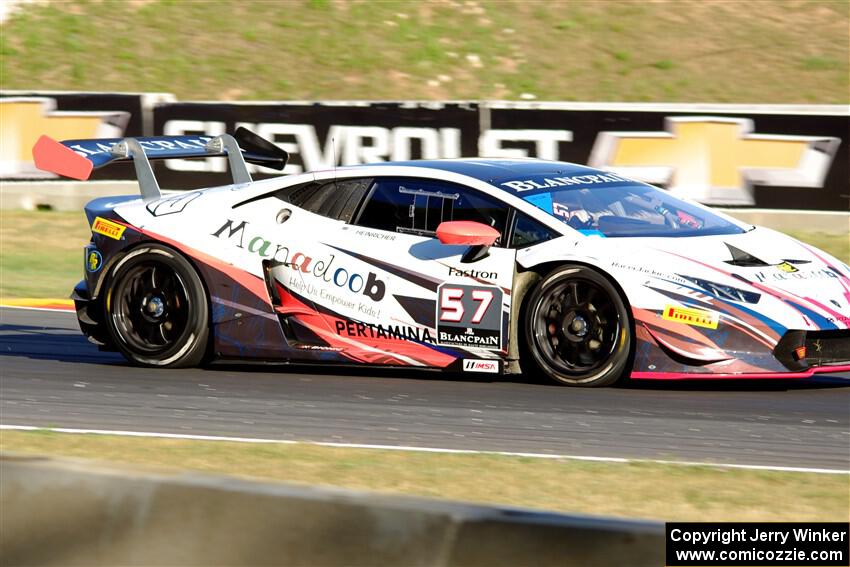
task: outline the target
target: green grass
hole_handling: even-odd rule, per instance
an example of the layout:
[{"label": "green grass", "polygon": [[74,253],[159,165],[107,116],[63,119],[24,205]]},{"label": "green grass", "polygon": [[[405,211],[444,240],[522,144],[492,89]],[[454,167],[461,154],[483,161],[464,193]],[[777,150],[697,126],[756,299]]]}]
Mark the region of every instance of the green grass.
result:
[{"label": "green grass", "polygon": [[307,444],[251,444],[68,434],[44,431],[30,432],[0,431],[0,450],[16,452],[99,459],[107,461],[283,481],[336,486],[481,503],[539,508],[567,512],[637,517],[677,521],[847,521],[850,484],[846,475],[831,475],[722,469],[709,466],[683,466],[646,463],[602,463],[487,455],[440,454],[324,447]]},{"label": "green grass", "polygon": [[142,0],[130,2],[56,2],[27,4],[4,25],[0,37],[0,87],[10,89],[27,89],[172,92],[182,99],[515,99],[525,92],[543,100],[805,103],[848,103],[848,35],[850,4],[844,0],[794,1],[732,1],[672,0],[650,3],[621,0],[564,2],[484,1],[430,2],[326,0],[275,2],[223,0],[211,1]]},{"label": "green grass", "polygon": [[827,252],[838,259],[850,265],[850,235],[809,231],[792,231],[787,234],[795,238]]},{"label": "green grass", "polygon": [[[44,211],[24,211],[1,209],[0,214],[0,298],[67,298],[74,285],[83,277],[83,264],[82,249],[91,236],[83,213]],[[792,236],[817,247],[850,264],[850,240],[847,235],[830,234],[817,232],[793,232]]]},{"label": "green grass", "polygon": [[83,212],[23,211],[1,209],[0,214],[0,298],[28,297],[61,299],[69,296],[74,286],[83,276],[83,247],[89,241],[91,234]]},{"label": "green grass", "polygon": [[808,71],[831,70],[837,69],[841,66],[840,62],[834,59],[814,56],[816,57],[807,57],[802,62],[802,68]]}]

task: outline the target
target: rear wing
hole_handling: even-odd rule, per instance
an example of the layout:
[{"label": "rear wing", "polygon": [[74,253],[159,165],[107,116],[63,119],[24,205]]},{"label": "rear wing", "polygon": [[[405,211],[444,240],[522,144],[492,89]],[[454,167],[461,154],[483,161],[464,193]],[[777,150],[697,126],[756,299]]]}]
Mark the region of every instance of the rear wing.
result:
[{"label": "rear wing", "polygon": [[222,156],[227,156],[234,185],[253,181],[245,162],[281,170],[285,167],[289,155],[284,150],[240,126],[233,136],[226,134],[215,137],[203,136],[164,136],[129,138],[67,140],[59,142],[45,135],[41,136],[32,149],[36,168],[82,181],[88,179],[94,169],[116,162],[133,160],[143,199],[147,202],[161,198],[161,192],[149,161],[155,159],[199,158]]}]

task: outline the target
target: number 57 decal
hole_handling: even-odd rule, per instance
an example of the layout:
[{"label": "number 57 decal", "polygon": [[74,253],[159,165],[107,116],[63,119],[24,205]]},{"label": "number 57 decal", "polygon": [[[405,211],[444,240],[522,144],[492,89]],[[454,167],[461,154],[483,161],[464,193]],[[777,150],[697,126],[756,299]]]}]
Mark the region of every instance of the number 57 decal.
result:
[{"label": "number 57 decal", "polygon": [[501,347],[502,312],[502,292],[499,288],[491,286],[475,286],[444,284],[438,288],[437,319],[438,343],[479,347],[492,349]]},{"label": "number 57 decal", "polygon": [[[464,307],[463,299],[465,294],[465,290],[457,287],[444,287],[441,289],[440,306],[440,321],[455,322],[461,322],[466,311]],[[472,324],[479,324],[492,302],[494,295],[493,291],[482,289],[473,289],[470,294],[473,301],[478,302],[478,306],[473,315],[470,322]]]}]

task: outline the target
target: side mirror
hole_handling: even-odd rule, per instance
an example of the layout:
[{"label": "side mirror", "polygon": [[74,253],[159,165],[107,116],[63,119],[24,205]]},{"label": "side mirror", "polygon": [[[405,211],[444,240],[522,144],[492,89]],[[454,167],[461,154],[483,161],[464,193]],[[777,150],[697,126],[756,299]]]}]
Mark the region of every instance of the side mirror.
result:
[{"label": "side mirror", "polygon": [[452,245],[492,246],[499,237],[500,233],[496,229],[478,222],[472,221],[447,221],[439,224],[436,231],[437,237],[441,243]]},{"label": "side mirror", "polygon": [[442,244],[453,245],[466,245],[471,247],[460,260],[464,263],[470,263],[487,257],[489,248],[500,236],[499,231],[487,225],[473,221],[449,221],[440,223],[436,231],[437,237]]}]

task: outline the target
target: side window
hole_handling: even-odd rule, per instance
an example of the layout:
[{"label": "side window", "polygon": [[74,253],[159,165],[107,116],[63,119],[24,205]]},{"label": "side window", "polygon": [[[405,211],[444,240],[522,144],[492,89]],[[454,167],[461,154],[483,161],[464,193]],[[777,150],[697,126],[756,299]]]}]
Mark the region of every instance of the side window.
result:
[{"label": "side window", "polygon": [[556,238],[559,236],[556,232],[523,213],[517,211],[516,218],[510,244],[510,248],[523,248],[531,246],[535,244]]},{"label": "side window", "polygon": [[300,207],[305,200],[314,194],[320,189],[321,185],[315,182],[310,182],[284,188],[274,193],[274,196],[279,199]]},{"label": "side window", "polygon": [[365,195],[371,183],[371,179],[344,179],[331,181],[315,182],[284,189],[276,194],[277,197],[294,205],[314,213],[334,219],[350,222],[359,204]]},{"label": "side window", "polygon": [[475,221],[491,226],[504,235],[508,209],[504,204],[491,197],[460,185],[431,180],[409,178],[377,179],[373,190],[356,224],[366,227],[425,236],[434,236],[437,227],[441,222],[463,220]]}]

